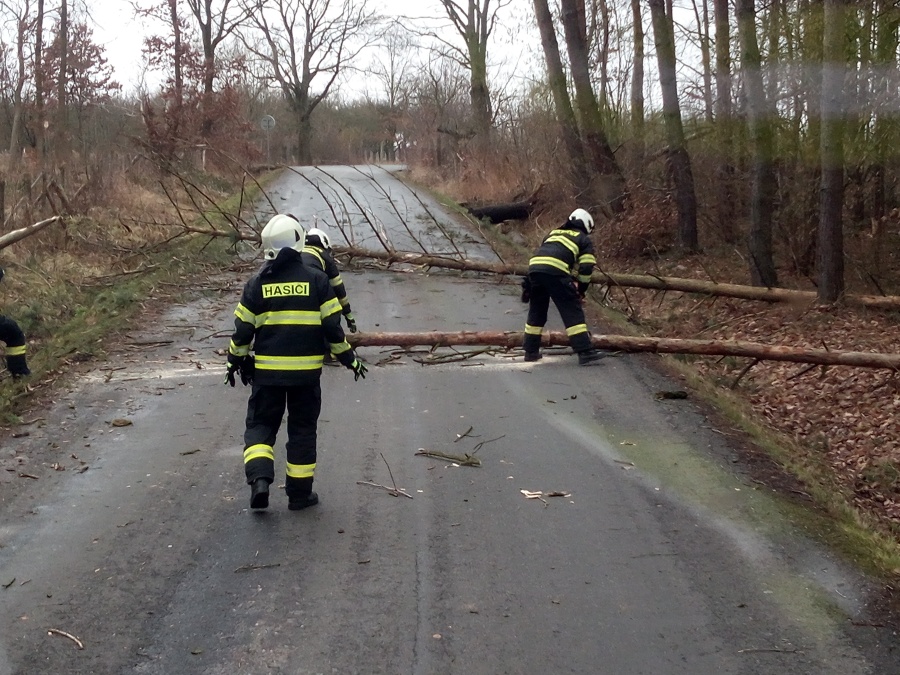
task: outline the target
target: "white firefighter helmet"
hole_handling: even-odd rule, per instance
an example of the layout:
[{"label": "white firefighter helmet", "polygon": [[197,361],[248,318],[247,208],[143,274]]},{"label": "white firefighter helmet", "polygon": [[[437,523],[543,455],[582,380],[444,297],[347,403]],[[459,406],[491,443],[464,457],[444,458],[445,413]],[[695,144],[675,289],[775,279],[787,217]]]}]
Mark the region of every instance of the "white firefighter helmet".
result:
[{"label": "white firefighter helmet", "polygon": [[324,230],[314,227],[309,230],[307,234],[307,244],[313,246],[318,246],[327,250],[331,250],[331,244],[329,235]]},{"label": "white firefighter helmet", "polygon": [[271,218],[263,229],[261,235],[261,240],[265,258],[269,260],[276,258],[281,248],[290,248],[300,252],[305,244],[305,233],[303,228],[294,217],[283,214],[278,214]]},{"label": "white firefighter helmet", "polygon": [[594,226],[594,222],[592,216],[584,209],[579,208],[573,211],[568,218],[569,221],[580,221],[588,235],[593,232]]}]

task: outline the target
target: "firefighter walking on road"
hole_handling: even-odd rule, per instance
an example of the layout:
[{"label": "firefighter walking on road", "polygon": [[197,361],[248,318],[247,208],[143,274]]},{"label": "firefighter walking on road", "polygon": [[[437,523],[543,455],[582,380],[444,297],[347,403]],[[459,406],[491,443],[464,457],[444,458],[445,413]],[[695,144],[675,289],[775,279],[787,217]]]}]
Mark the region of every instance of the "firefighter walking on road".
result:
[{"label": "firefighter walking on road", "polygon": [[523,280],[523,301],[530,302],[523,344],[526,361],[532,362],[541,359],[540,345],[542,333],[547,320],[550,300],[554,302],[564,323],[569,342],[581,365],[590,365],[605,357],[606,353],[592,347],[582,303],[590,283],[595,262],[594,249],[590,235],[594,228],[593,219],[585,209],[575,209],[564,224],[547,235],[529,262],[528,276]]},{"label": "firefighter walking on road", "polygon": [[341,364],[353,371],[355,380],[365,378],[367,370],[347,342],[340,324],[341,306],[327,277],[321,270],[303,264],[300,252],[305,244],[305,232],[297,219],[279,213],[268,222],[261,235],[266,263],[245,285],[235,312],[235,329],[229,347],[226,382],[235,387],[235,375],[239,376],[243,384],[253,384],[248,404],[244,437],[244,462],[246,479],[251,488],[250,508],[267,509],[269,502],[269,488],[275,477],[274,444],[286,407],[287,411],[287,458],[285,486],[289,510],[300,510],[318,503],[318,494],[312,490],[317,457],[317,423],[321,408],[320,378],[326,344]]},{"label": "firefighter walking on road", "polygon": [[338,300],[349,331],[353,333],[357,333],[357,326],[351,308],[340,270],[334,258],[330,238],[324,230],[317,228],[311,228],[306,234],[306,245],[302,251],[302,259],[304,264],[316,267],[326,274]]},{"label": "firefighter walking on road", "polygon": [[[26,342],[24,334],[16,321],[4,315],[0,315],[0,339],[6,346],[5,352],[7,367],[14,380],[32,374],[27,365],[26,354]],[[4,272],[0,267],[0,280],[3,280]]]}]

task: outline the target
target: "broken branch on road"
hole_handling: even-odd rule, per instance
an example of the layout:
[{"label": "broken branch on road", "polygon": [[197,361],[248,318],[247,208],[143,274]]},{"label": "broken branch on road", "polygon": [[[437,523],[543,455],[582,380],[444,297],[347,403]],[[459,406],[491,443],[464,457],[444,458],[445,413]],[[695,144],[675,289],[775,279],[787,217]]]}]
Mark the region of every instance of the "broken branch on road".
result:
[{"label": "broken branch on road", "polygon": [[78,650],[84,650],[84,644],[80,639],[73,635],[65,631],[53,628],[47,629],[48,634],[53,635],[58,635],[66,638],[74,642]]},{"label": "broken branch on road", "polygon": [[453,462],[461,466],[480,467],[482,464],[480,459],[471,454],[467,453],[460,455],[431,450],[421,448],[413,454],[417,456],[424,456],[437,459],[441,459]]}]

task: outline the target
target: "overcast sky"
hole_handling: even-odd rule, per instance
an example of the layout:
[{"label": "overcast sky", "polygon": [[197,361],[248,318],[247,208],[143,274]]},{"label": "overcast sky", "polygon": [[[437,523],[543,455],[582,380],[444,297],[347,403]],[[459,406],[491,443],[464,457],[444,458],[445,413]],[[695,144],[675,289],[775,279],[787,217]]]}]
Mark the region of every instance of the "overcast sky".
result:
[{"label": "overcast sky", "polygon": [[[131,3],[126,0],[91,0],[89,4],[94,24],[96,41],[105,47],[107,59],[115,71],[115,77],[127,93],[133,93],[138,89],[143,77],[147,79],[146,84],[152,88],[158,84],[159,79],[143,72],[141,51],[145,32],[135,17]],[[490,60],[495,63],[501,59],[506,65],[506,69],[521,73],[523,69],[523,54],[529,51],[521,37],[522,23],[529,23],[521,7],[521,0],[513,0],[510,7],[503,9],[503,23],[492,36],[488,51]],[[442,16],[439,0],[429,0],[414,2],[407,0],[378,0],[371,3],[379,12],[388,17],[398,17],[409,13],[411,6],[423,15]],[[459,45],[459,38],[451,30],[447,38]],[[514,47],[512,34],[518,35]],[[535,27],[534,38],[539,44]]]}]

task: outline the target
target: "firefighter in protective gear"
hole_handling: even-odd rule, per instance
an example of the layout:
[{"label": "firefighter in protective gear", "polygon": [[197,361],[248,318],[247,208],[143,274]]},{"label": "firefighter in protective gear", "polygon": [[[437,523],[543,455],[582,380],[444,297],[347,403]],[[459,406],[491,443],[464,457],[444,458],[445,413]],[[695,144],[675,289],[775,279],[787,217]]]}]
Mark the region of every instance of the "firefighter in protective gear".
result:
[{"label": "firefighter in protective gear", "polygon": [[[318,496],[312,489],[317,456],[316,449],[317,422],[321,408],[320,378],[326,342],[340,363],[353,371],[355,379],[366,376],[367,369],[346,341],[340,322],[340,305],[326,276],[322,271],[303,264],[300,253],[305,243],[305,231],[294,218],[279,213],[271,219],[262,232],[262,244],[266,261],[258,273],[245,284],[240,302],[235,310],[235,328],[229,348],[226,382],[234,386],[236,372],[244,384],[253,384],[248,404],[244,437],[244,462],[246,479],[251,488],[251,509],[268,508],[270,483],[275,479],[274,445],[286,406],[287,410],[287,459],[285,487],[291,511],[318,504]],[[251,346],[256,356],[250,356]]]},{"label": "firefighter in protective gear", "polygon": [[564,224],[547,235],[529,262],[528,276],[523,282],[523,300],[529,302],[529,308],[523,344],[526,361],[536,361],[541,358],[540,345],[542,332],[547,320],[549,304],[552,299],[564,323],[570,344],[577,356],[580,365],[591,365],[608,355],[592,347],[582,303],[590,283],[595,262],[594,249],[590,235],[594,228],[593,219],[587,211],[579,208],[572,212]]},{"label": "firefighter in protective gear", "polygon": [[325,272],[340,304],[342,313],[346,321],[348,329],[351,333],[356,333],[358,329],[353,315],[339,268],[333,256],[330,238],[326,232],[318,228],[311,228],[306,235],[306,244],[302,251],[302,257],[304,264],[313,266]]},{"label": "firefighter in protective gear", "polygon": [[[7,367],[14,380],[31,374],[26,362],[26,343],[24,333],[14,320],[4,315],[0,315],[0,339],[6,346],[5,352]],[[4,275],[4,271],[0,267],[0,281]]]}]

